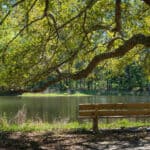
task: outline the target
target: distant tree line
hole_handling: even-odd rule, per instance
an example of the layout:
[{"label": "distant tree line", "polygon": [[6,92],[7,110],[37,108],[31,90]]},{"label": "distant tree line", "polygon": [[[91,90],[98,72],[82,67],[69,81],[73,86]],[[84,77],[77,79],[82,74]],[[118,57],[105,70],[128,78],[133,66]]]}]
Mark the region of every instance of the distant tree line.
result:
[{"label": "distant tree line", "polygon": [[73,80],[67,79],[60,82],[49,87],[49,89],[51,89],[59,91],[67,91],[71,92],[80,91],[86,92],[84,91],[91,92],[98,92],[102,93],[105,92],[107,93],[115,91],[118,92],[130,92],[132,91],[136,93],[141,93],[145,91],[150,93],[150,82],[148,79],[148,78],[144,72],[142,66],[135,63],[133,63],[125,67],[125,69],[123,73],[114,75],[111,71],[107,70],[103,70],[99,72],[99,73],[89,77],[89,78],[78,80]]}]

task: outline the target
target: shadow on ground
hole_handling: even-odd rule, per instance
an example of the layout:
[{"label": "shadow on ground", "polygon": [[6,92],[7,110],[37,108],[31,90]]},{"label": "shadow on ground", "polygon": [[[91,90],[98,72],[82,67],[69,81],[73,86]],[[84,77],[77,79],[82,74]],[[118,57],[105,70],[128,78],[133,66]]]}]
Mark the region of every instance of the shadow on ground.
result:
[{"label": "shadow on ground", "polygon": [[130,128],[126,129],[105,130],[101,130],[97,133],[94,133],[91,131],[80,130],[67,132],[59,133],[45,132],[41,133],[34,132],[30,133],[12,132],[0,132],[0,150],[25,150],[29,149],[38,150],[54,150],[52,149],[59,150],[106,150],[113,149],[117,150],[124,149],[128,149],[134,150],[141,149],[145,149],[149,150],[150,148],[150,129],[148,128]]}]

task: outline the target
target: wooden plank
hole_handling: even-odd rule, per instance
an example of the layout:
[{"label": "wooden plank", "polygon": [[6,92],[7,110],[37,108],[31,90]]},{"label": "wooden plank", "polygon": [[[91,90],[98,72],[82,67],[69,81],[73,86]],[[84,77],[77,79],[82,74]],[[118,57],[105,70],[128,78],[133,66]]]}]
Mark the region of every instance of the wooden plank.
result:
[{"label": "wooden plank", "polygon": [[98,108],[99,109],[150,109],[150,103],[127,103],[125,104],[121,103],[118,103],[114,104],[80,104],[79,107],[80,110],[90,110]]},{"label": "wooden plank", "polygon": [[[150,115],[141,115],[139,116],[135,115],[131,115],[133,116],[98,116],[98,118],[106,118],[110,119],[111,118],[117,119],[120,118],[118,119],[123,118],[134,118],[132,117],[139,118],[149,118],[150,116]],[[88,119],[93,119],[93,117],[91,116],[78,116],[78,119],[85,119],[90,120]]]},{"label": "wooden plank", "polygon": [[[143,110],[137,111],[133,110],[119,111],[120,110],[112,111],[106,111],[102,110],[104,111],[99,111],[98,110],[97,115],[101,117],[104,116],[150,116],[150,110]],[[79,111],[79,116],[82,116],[80,117],[85,116],[89,116],[94,117],[95,115],[95,111]]]},{"label": "wooden plank", "polygon": [[113,104],[113,103],[111,104],[80,104],[79,106],[79,110],[92,110],[97,108],[98,110],[103,109],[103,110],[106,109],[116,109],[114,110],[119,109],[150,109],[150,103],[117,103]]}]

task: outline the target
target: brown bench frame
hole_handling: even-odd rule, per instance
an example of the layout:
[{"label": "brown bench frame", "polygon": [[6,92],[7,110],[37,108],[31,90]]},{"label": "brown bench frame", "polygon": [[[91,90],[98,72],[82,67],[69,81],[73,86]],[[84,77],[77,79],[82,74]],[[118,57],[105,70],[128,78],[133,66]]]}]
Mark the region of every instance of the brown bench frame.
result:
[{"label": "brown bench frame", "polygon": [[93,119],[93,131],[98,131],[98,118],[101,117],[149,117],[150,115],[150,103],[114,103],[116,104],[112,103],[113,104],[108,103],[108,104],[99,103],[97,104],[80,104],[79,107],[79,118],[83,119],[85,118],[89,118]]}]

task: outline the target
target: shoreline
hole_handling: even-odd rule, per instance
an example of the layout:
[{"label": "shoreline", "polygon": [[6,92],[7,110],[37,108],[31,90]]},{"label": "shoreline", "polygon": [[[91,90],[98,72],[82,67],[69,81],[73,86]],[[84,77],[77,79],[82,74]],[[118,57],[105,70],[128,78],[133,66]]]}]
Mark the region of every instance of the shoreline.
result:
[{"label": "shoreline", "polygon": [[12,96],[16,97],[14,96],[21,97],[76,97],[93,96],[150,96],[150,92],[146,91],[148,92],[142,92],[126,91],[82,91],[78,90],[80,91],[72,91],[74,92],[68,91],[70,92],[64,91],[56,91],[48,93],[40,92],[35,93],[33,92],[28,92],[21,94],[17,93],[13,94],[9,93],[0,93],[0,97],[3,96],[3,97],[8,96]]}]

